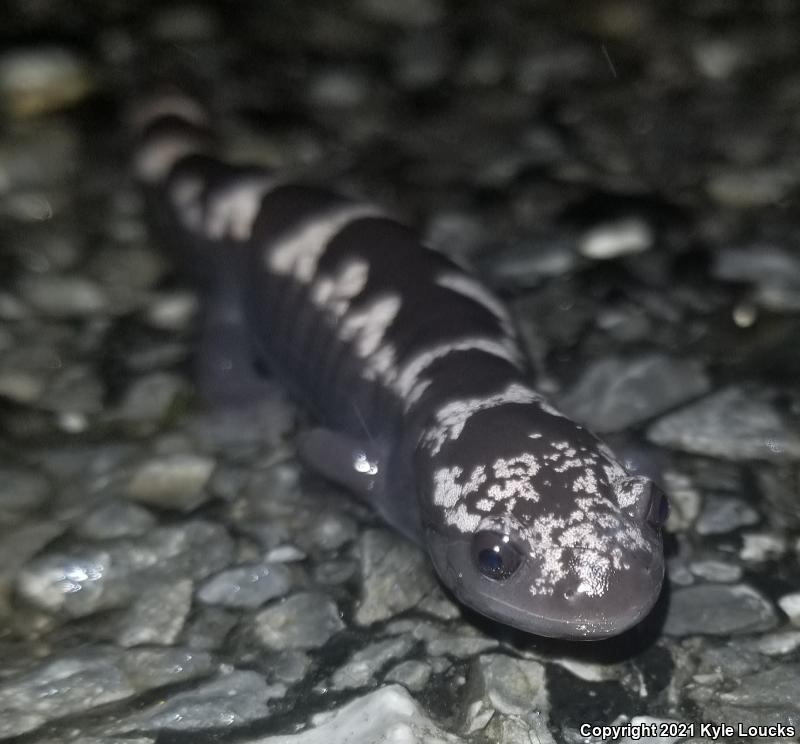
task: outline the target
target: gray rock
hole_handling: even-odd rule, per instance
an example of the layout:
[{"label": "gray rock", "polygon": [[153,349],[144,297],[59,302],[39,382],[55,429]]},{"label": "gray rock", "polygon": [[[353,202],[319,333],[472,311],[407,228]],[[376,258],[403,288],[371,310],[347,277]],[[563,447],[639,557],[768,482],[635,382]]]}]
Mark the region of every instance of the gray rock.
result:
[{"label": "gray rock", "polygon": [[37,116],[73,104],[87,96],[93,87],[91,74],[87,61],[66,47],[36,45],[5,52],[0,59],[0,89],[5,100],[4,106],[20,117]]},{"label": "gray rock", "polygon": [[285,595],[291,587],[290,574],[288,567],[279,563],[263,562],[238,566],[222,572],[210,578],[199,590],[198,599],[207,604],[228,607],[257,608],[269,600]]},{"label": "gray rock", "polygon": [[675,636],[700,635],[734,635],[768,630],[776,626],[778,621],[774,607],[764,596],[754,589],[744,584],[730,585],[705,584],[676,589],[672,593],[667,617],[664,627],[664,634]]},{"label": "gray rock", "polygon": [[[769,711],[790,711],[796,721],[800,715],[800,663],[787,663],[774,668],[754,672],[746,677],[732,680],[736,687],[719,693],[718,698],[722,703],[731,706]],[[779,715],[774,722],[779,722],[783,719]]]},{"label": "gray rock", "polygon": [[616,432],[635,425],[708,391],[710,382],[701,364],[695,361],[680,359],[655,351],[635,358],[607,357],[591,364],[571,390],[557,401],[561,409],[596,432]]},{"label": "gray rock", "polygon": [[419,692],[426,686],[432,673],[431,666],[424,662],[413,660],[401,662],[386,672],[384,680],[388,682],[396,682],[412,692]]},{"label": "gray rock", "polygon": [[129,647],[147,644],[162,645],[172,645],[180,634],[190,611],[192,602],[193,582],[187,578],[179,581],[153,586],[137,598],[124,617],[116,635],[118,644],[124,647]]},{"label": "gray rock", "polygon": [[34,730],[45,723],[62,717],[88,711],[105,704],[126,699],[146,690],[208,674],[213,666],[207,654],[191,654],[177,649],[165,651],[126,654],[115,648],[95,646],[56,656],[34,666],[31,670],[14,676],[0,684],[0,709],[5,712],[0,718],[0,737],[10,737]]},{"label": "gray rock", "polygon": [[217,607],[206,607],[201,605],[192,614],[182,636],[182,642],[189,647],[197,649],[214,650],[219,649],[232,629],[237,625],[238,617],[232,613]]},{"label": "gray rock", "polygon": [[91,280],[81,276],[52,275],[48,274],[36,275],[30,274],[22,281],[20,286],[23,299],[33,307],[45,314],[60,317],[76,316],[81,317],[96,315],[108,311],[109,299],[103,289]]},{"label": "gray rock", "polygon": [[368,530],[362,537],[359,544],[363,580],[362,595],[355,616],[356,622],[361,625],[367,625],[390,618],[417,605],[436,585],[428,558],[416,546],[392,533],[382,530]]},{"label": "gray rock", "polygon": [[156,519],[151,512],[142,507],[123,500],[113,500],[92,511],[76,524],[74,528],[75,534],[93,540],[105,540],[142,535],[155,527]]},{"label": "gray rock", "polygon": [[126,391],[119,407],[113,414],[111,418],[118,418],[128,422],[161,421],[166,417],[179,397],[188,394],[189,387],[185,379],[175,374],[163,372],[153,372],[153,373],[137,378]]},{"label": "gray rock", "polygon": [[741,567],[735,564],[721,560],[710,559],[692,561],[689,568],[693,575],[712,583],[731,583],[739,581],[743,575],[743,571]]},{"label": "gray rock", "polygon": [[467,658],[497,647],[499,643],[496,639],[485,636],[470,626],[457,626],[452,630],[444,630],[439,626],[425,621],[397,620],[387,626],[386,631],[391,634],[409,634],[414,638],[425,643],[427,656],[431,657],[446,656],[461,658]]},{"label": "gray rock", "polygon": [[744,500],[735,497],[717,496],[712,495],[707,497],[704,502],[703,508],[695,524],[695,530],[702,535],[724,534],[746,526],[757,524],[760,520],[760,514]]},{"label": "gray rock", "polygon": [[255,635],[263,645],[274,650],[293,649],[309,649],[321,647],[335,634],[344,628],[336,604],[327,595],[320,593],[303,592],[292,596],[285,600],[258,613],[254,620]]},{"label": "gray rock", "polygon": [[7,467],[0,467],[0,511],[7,511],[24,512],[31,511],[41,506],[47,498],[51,490],[48,479],[39,473],[21,468]]},{"label": "gray rock", "polygon": [[501,654],[489,654],[478,657],[473,664],[470,679],[473,699],[482,699],[498,712],[508,715],[523,715],[534,711],[545,714],[549,711],[549,705],[544,665],[536,661],[518,659]]},{"label": "gray rock", "polygon": [[195,520],[177,526],[156,528],[143,536],[133,539],[124,538],[105,543],[103,548],[75,548],[71,550],[46,553],[30,561],[18,574],[16,584],[21,595],[40,609],[52,612],[62,612],[72,617],[81,617],[103,609],[124,606],[156,584],[184,578],[201,579],[229,564],[233,555],[233,543],[225,529],[219,525]]},{"label": "gray rock", "polygon": [[758,641],[756,645],[757,650],[761,653],[768,656],[779,656],[791,654],[800,647],[800,631],[783,631],[764,635]]},{"label": "gray rock", "polygon": [[734,386],[724,389],[659,420],[648,429],[648,438],[657,444],[692,453],[733,460],[761,459],[779,461],[800,459],[800,433],[785,421],[774,405],[769,391]]},{"label": "gray rock", "polygon": [[215,464],[214,459],[187,453],[161,456],[149,460],[141,464],[133,474],[128,489],[128,495],[135,500],[154,505],[159,507],[191,511],[208,499],[210,495],[205,488],[212,474]]},{"label": "gray rock", "polygon": [[778,604],[783,611],[789,618],[791,623],[796,627],[800,627],[800,592],[792,592],[781,596],[778,600]]},{"label": "gray rock", "polygon": [[125,719],[110,728],[109,733],[123,733],[129,731],[162,731],[166,730],[187,732],[222,729],[229,730],[269,716],[267,701],[283,697],[287,688],[282,685],[267,685],[261,675],[252,671],[228,670],[215,678],[184,692],[177,693]]},{"label": "gray rock", "polygon": [[245,744],[348,744],[353,741],[362,744],[383,744],[388,741],[399,742],[425,742],[429,744],[457,744],[463,740],[439,728],[409,694],[400,686],[390,685],[369,693],[327,713],[321,713],[312,717],[310,728],[295,734],[245,740]]},{"label": "gray rock", "polygon": [[654,240],[653,229],[641,219],[631,218],[595,226],[581,236],[578,247],[580,253],[588,258],[597,259],[609,259],[624,255],[644,252],[652,247]]},{"label": "gray rock", "polygon": [[358,651],[332,675],[332,687],[337,690],[341,690],[362,687],[375,684],[375,677],[381,668],[389,662],[406,654],[414,644],[414,640],[408,637],[401,637],[380,641],[370,644]]}]

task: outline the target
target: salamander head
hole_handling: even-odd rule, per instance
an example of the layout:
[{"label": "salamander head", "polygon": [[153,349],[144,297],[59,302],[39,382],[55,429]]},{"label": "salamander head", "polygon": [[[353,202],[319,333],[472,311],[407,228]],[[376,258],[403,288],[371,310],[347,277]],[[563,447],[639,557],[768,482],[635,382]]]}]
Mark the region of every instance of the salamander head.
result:
[{"label": "salamander head", "polygon": [[459,600],[486,616],[531,633],[559,638],[590,639],[617,635],[639,622],[650,610],[660,594],[664,571],[661,529],[669,513],[665,495],[647,478],[629,475],[599,440],[543,403],[534,401],[524,404],[506,404],[476,412],[443,438],[436,424],[422,436],[419,458],[427,479],[422,486],[422,512],[427,545],[438,574]]}]

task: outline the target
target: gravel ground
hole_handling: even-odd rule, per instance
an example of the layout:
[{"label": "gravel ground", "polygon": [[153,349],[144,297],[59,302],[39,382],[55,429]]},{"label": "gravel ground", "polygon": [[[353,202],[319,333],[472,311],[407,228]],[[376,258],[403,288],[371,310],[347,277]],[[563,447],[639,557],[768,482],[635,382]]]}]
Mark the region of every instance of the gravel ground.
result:
[{"label": "gravel ground", "polygon": [[[446,742],[529,744],[631,741],[633,736],[587,731],[582,725],[676,723],[659,741],[711,742],[716,732],[700,724],[731,725],[726,741],[746,740],[736,726],[800,725],[800,220],[795,209],[800,183],[800,7],[788,0],[762,2],[595,3],[355,0],[334,8],[313,2],[123,3],[8,0],[0,45],[0,709],[0,740],[42,744]],[[557,643],[512,632],[467,613],[443,594],[422,552],[384,528],[368,510],[297,464],[293,442],[306,417],[277,384],[266,382],[264,398],[247,411],[208,411],[197,398],[191,373],[197,302],[147,230],[141,201],[128,174],[124,107],[150,80],[166,73],[203,89],[218,109],[232,154],[286,169],[387,205],[421,227],[426,242],[473,267],[506,298],[516,315],[544,391],[573,415],[606,435],[635,467],[659,474],[672,500],[668,541],[669,585],[651,618],[621,638],[594,644]],[[761,729],[765,741],[788,741],[779,730]]]}]

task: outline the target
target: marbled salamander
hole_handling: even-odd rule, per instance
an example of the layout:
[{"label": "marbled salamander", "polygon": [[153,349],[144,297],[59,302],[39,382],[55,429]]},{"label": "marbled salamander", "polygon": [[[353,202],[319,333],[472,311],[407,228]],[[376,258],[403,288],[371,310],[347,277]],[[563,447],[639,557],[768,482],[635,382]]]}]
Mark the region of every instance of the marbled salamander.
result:
[{"label": "marbled salamander", "polygon": [[205,308],[203,355],[207,372],[206,384],[224,397],[245,398],[256,390],[254,360],[264,361],[315,414],[322,426],[301,436],[301,455],[319,472],[367,498],[387,522],[426,548],[443,583],[465,604],[490,618],[539,635],[584,639],[612,636],[634,625],[650,610],[660,592],[664,568],[661,531],[667,512],[666,498],[647,478],[628,475],[604,443],[554,409],[529,385],[530,371],[506,309],[489,290],[447,258],[420,245],[412,232],[377,209],[316,188],[284,183],[263,167],[229,165],[218,158],[205,111],[190,98],[163,94],[137,109],[135,168],[159,224],[201,286]]}]

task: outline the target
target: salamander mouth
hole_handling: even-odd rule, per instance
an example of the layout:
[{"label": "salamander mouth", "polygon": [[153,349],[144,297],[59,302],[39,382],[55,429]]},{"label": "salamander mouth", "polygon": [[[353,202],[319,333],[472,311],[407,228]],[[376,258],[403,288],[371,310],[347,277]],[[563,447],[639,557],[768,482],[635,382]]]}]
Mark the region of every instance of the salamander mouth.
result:
[{"label": "salamander mouth", "polygon": [[663,581],[663,563],[655,556],[642,554],[625,570],[611,571],[609,579],[600,589],[582,584],[580,578],[573,573],[565,580],[556,583],[550,591],[533,591],[531,586],[536,577],[523,569],[505,582],[494,581],[478,574],[470,578],[455,570],[454,561],[447,561],[451,580],[458,575],[458,580],[451,586],[460,600],[483,615],[521,630],[542,636],[575,640],[595,640],[617,635],[639,623],[652,609],[659,597]]}]

